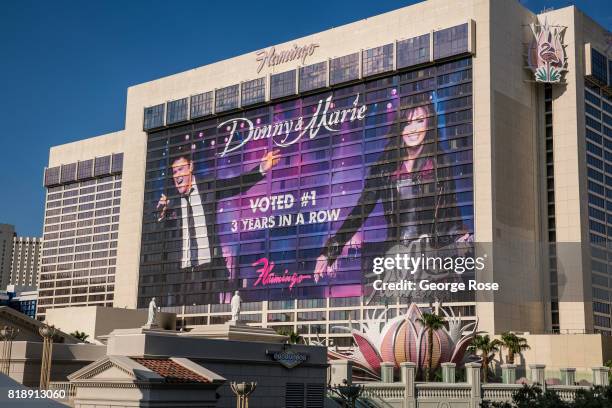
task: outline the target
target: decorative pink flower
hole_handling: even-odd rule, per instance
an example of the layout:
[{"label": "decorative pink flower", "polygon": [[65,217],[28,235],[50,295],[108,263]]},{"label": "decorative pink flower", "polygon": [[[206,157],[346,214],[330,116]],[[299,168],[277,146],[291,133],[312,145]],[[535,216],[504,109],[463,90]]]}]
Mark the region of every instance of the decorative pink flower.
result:
[{"label": "decorative pink flower", "polygon": [[[417,305],[413,303],[409,307],[406,313],[384,322],[384,312],[378,318],[374,318],[361,324],[360,330],[350,329],[356,347],[348,352],[328,351],[328,357],[333,360],[338,359],[347,359],[352,361],[357,369],[362,372],[364,379],[380,379],[381,362],[392,362],[397,370],[402,362],[414,362],[417,366],[417,370],[424,368],[428,361],[429,353],[427,329],[418,321],[423,316]],[[436,330],[433,335],[433,369],[437,368],[440,364],[445,362],[462,363],[467,347],[476,333],[477,321],[463,325],[460,317],[456,317],[450,308],[450,314],[444,308],[440,308],[446,316],[449,327]],[[463,336],[464,331],[469,334]]]}]

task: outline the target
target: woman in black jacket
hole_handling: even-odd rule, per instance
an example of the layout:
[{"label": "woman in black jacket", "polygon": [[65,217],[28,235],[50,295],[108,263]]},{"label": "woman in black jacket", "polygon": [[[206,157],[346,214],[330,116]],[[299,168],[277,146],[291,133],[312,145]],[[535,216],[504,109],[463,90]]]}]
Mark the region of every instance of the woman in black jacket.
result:
[{"label": "woman in black jacket", "polygon": [[[428,247],[436,249],[442,248],[452,243],[470,241],[471,237],[461,221],[454,194],[446,190],[454,190],[449,182],[436,182],[435,155],[435,144],[431,135],[435,134],[436,124],[435,110],[432,104],[408,109],[399,118],[400,135],[392,137],[377,162],[370,167],[366,177],[364,189],[357,203],[335,234],[329,238],[317,260],[314,275],[316,281],[325,276],[335,276],[337,258],[341,255],[345,246],[362,226],[379,201],[382,203],[387,229],[386,241],[407,247],[417,240],[426,241]],[[449,222],[440,222],[441,211],[443,218],[455,219]],[[417,206],[425,210],[419,212]]]}]

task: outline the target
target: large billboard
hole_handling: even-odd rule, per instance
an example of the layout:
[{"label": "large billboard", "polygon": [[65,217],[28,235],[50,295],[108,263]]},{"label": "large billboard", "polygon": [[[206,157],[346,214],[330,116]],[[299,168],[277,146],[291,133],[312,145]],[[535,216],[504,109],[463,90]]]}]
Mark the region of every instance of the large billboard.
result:
[{"label": "large billboard", "polygon": [[473,240],[472,91],[471,58],[467,58],[322,91],[317,93],[149,133],[148,137],[139,294],[139,306],[145,306],[153,295],[164,306],[228,302],[234,290],[239,289],[244,301],[360,296],[370,294],[376,258],[416,251],[422,256]]}]

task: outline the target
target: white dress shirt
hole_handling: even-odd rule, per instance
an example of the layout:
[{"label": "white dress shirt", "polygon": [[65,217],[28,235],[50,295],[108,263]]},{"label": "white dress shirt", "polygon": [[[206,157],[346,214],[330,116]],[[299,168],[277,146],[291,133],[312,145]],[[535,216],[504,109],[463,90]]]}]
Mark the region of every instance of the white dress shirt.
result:
[{"label": "white dress shirt", "polygon": [[[211,250],[209,247],[208,233],[204,210],[201,199],[195,179],[192,179],[192,189],[189,195],[181,197],[182,229],[182,239],[183,243],[182,258],[182,266],[183,268],[205,264],[211,262]],[[192,255],[191,241],[189,235],[189,231],[188,208],[190,200],[193,213],[195,230],[195,237],[196,247]]]}]

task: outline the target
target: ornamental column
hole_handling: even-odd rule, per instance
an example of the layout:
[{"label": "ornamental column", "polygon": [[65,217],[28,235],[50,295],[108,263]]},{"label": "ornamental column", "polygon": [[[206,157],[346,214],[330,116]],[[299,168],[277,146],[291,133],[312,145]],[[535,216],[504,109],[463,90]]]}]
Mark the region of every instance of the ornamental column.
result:
[{"label": "ornamental column", "polygon": [[41,369],[39,389],[48,389],[49,385],[51,368],[52,362],[52,352],[53,338],[57,332],[57,329],[53,326],[44,325],[39,328],[39,333],[43,338],[43,346],[41,364]]},{"label": "ornamental column", "polygon": [[403,408],[416,408],[417,404],[416,397],[416,388],[415,384],[416,372],[416,364],[412,362],[401,362],[400,365],[401,380],[404,386],[404,395]]},{"label": "ornamental column", "polygon": [[0,331],[0,339],[2,339],[2,353],[1,355],[2,359],[0,362],[0,373],[7,374],[5,375],[10,376],[10,371],[12,348],[12,343],[14,339],[18,334],[19,330],[13,327],[9,326],[4,326]]},{"label": "ornamental column", "polygon": [[476,408],[480,407],[482,401],[481,386],[481,363],[465,363],[467,383],[471,385],[471,392],[470,390],[471,397],[470,404],[470,408]]}]

